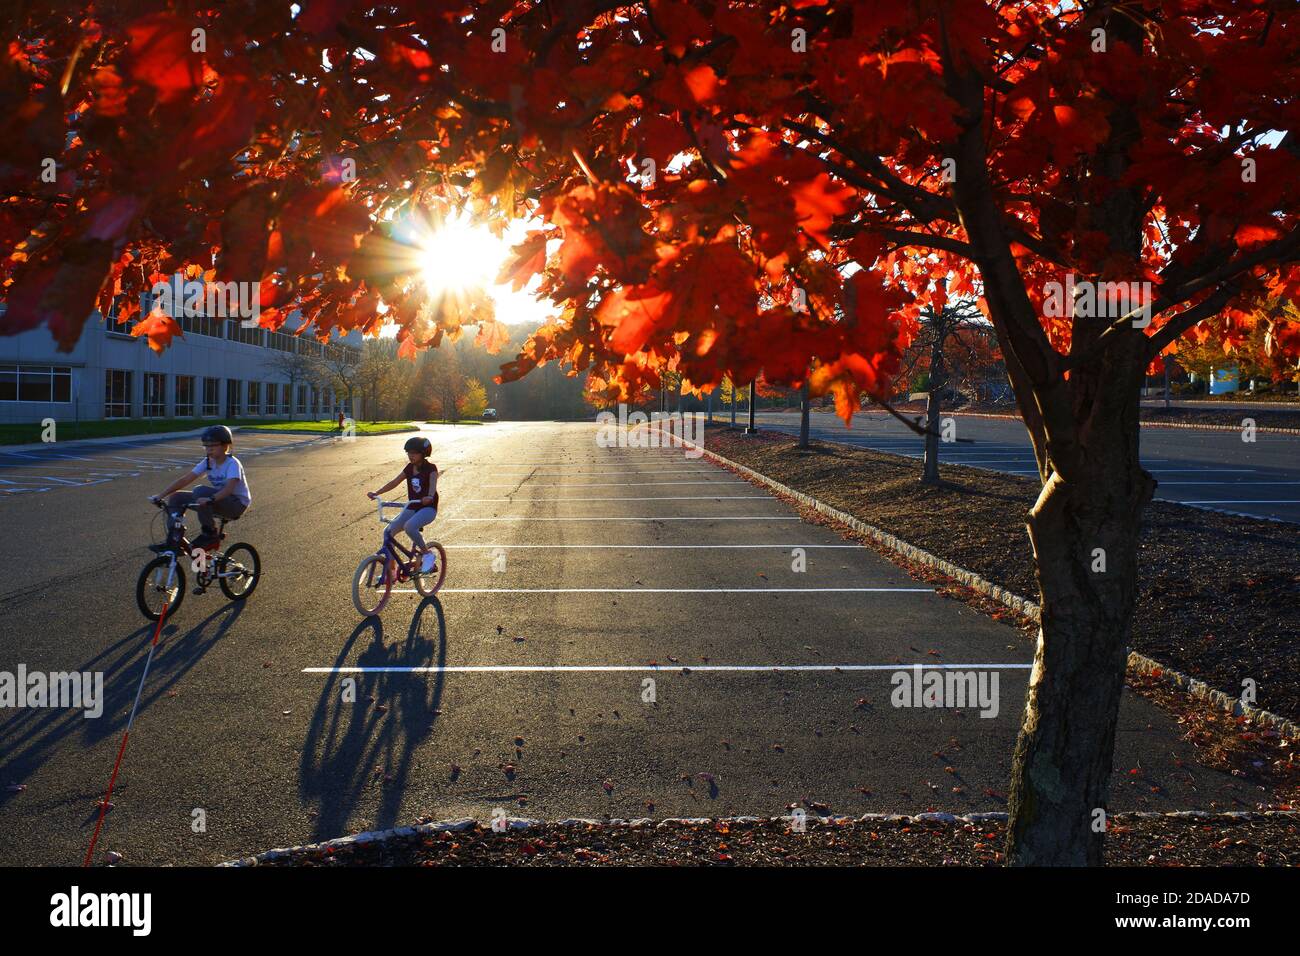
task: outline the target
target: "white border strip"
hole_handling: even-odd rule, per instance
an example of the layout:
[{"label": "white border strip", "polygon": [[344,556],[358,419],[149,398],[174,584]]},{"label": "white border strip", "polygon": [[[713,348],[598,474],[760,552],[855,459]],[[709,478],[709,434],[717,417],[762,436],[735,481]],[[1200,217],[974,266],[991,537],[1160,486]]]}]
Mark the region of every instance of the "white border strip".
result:
[{"label": "white border strip", "polygon": [[[379,831],[367,831],[316,843],[275,849],[219,863],[219,867],[248,867],[287,861],[330,850],[479,829],[491,829],[493,821],[480,822],[470,817],[401,826]],[[611,819],[569,818],[552,821],[529,818],[508,818],[503,821],[506,830],[515,831],[552,826],[584,831],[606,828],[668,828],[686,826],[714,826],[719,823],[739,825],[757,825],[767,823],[790,825],[794,818],[790,816],[780,817],[736,816],[719,818]],[[857,824],[866,826],[973,825],[1008,822],[1009,814],[1003,811],[956,814],[945,812],[928,812],[910,815],[881,813],[869,813],[858,817],[807,815],[804,824],[840,827]],[[1300,820],[1300,811],[1265,810],[1261,811],[1193,811],[1125,811],[1111,814],[1109,819],[1115,822],[1145,819],[1158,819],[1233,824],[1272,819],[1287,821]]]}]

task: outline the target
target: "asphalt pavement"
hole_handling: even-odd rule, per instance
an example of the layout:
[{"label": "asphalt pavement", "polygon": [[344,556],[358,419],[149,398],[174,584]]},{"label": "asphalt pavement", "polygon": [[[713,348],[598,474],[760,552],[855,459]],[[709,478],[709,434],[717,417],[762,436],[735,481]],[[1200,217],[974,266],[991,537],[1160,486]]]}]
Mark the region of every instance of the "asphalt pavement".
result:
[{"label": "asphalt pavement", "polygon": [[[594,424],[503,423],[426,428],[442,470],[440,515],[429,531],[448,548],[448,576],[437,598],[397,593],[379,619],[361,619],[349,600],[353,570],[380,541],[375,506],[363,496],[400,470],[406,434],[341,440],[306,436],[236,436],[255,502],[229,538],[254,543],[262,555],[263,581],[243,605],[216,592],[188,596],[164,629],[145,682],[100,844],[132,864],[205,864],[269,848],[415,821],[505,813],[546,819],[777,814],[796,804],[831,813],[999,810],[1004,800],[1033,646],[1019,632],[968,608],[717,466],[672,450],[599,448]],[[107,700],[98,719],[70,709],[0,709],[0,864],[77,864],[86,850],[154,634],[135,607],[134,588],[158,514],[145,500],[198,458],[197,442],[136,440],[127,446],[62,446],[37,462],[0,459],[0,479],[37,489],[0,496],[2,672],[102,672]],[[1143,700],[1127,696],[1117,742],[1114,809],[1249,809],[1265,796],[1234,778],[1199,767],[1174,718]],[[914,665],[966,676],[989,693],[983,706],[931,706],[896,689]]]}]

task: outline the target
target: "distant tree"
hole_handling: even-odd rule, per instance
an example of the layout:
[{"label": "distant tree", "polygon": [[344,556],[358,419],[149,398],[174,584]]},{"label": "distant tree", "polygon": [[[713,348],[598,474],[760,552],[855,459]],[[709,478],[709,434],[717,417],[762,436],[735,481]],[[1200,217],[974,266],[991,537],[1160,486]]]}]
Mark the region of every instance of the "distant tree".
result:
[{"label": "distant tree", "polygon": [[925,374],[927,392],[922,483],[939,484],[938,456],[940,435],[939,430],[941,404],[945,396],[960,392],[973,394],[994,366],[993,357],[996,351],[992,327],[973,298],[950,302],[939,309],[928,306],[921,310],[916,337],[905,354],[898,381],[905,385],[921,372]]},{"label": "distant tree", "polygon": [[333,388],[335,393],[345,395],[349,414],[356,415],[355,393],[359,390],[361,380],[361,361],[351,350],[341,348],[334,350],[327,348],[325,354],[316,360],[316,374],[319,381]]},{"label": "distant tree", "polygon": [[295,419],[297,389],[300,384],[314,384],[319,381],[320,373],[318,357],[298,352],[269,351],[261,363],[273,374],[284,380],[289,386],[289,404],[290,420]]},{"label": "distant tree", "polygon": [[478,379],[466,379],[463,393],[457,401],[457,408],[461,416],[472,419],[480,418],[487,405],[487,398],[486,389]]},{"label": "distant tree", "polygon": [[358,387],[366,398],[366,405],[371,421],[394,418],[405,414],[415,373],[415,363],[397,358],[398,345],[393,338],[366,339],[363,347],[358,376]]}]

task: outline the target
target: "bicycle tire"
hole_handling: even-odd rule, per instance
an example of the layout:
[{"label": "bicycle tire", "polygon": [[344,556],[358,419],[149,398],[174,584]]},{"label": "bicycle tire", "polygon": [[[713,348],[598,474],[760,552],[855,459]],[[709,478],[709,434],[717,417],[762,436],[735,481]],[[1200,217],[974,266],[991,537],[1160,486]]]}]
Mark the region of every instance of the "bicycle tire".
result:
[{"label": "bicycle tire", "polygon": [[[155,593],[165,593],[166,573],[171,566],[171,558],[159,556],[148,562],[142,570],[137,581],[136,592],[137,604],[143,615],[151,621],[158,621],[162,616],[162,610],[153,610],[145,599],[150,588]],[[166,600],[166,611],[169,616],[175,613],[183,601],[186,591],[186,580],[182,561],[178,560],[175,567],[174,592]],[[163,571],[162,581],[151,581],[151,572]]]},{"label": "bicycle tire", "polygon": [[[393,562],[387,561],[382,555],[372,554],[362,559],[354,576],[352,591],[353,603],[360,614],[367,617],[380,615],[390,596],[393,577]],[[383,573],[383,585],[375,585],[375,575]],[[364,599],[363,595],[375,597],[374,602]]]},{"label": "bicycle tire", "polygon": [[446,573],[446,552],[442,545],[435,541],[428,544],[429,549],[437,553],[437,571],[431,574],[426,574],[417,572],[414,576],[417,592],[426,598],[437,593],[444,581]]},{"label": "bicycle tire", "polygon": [[[218,559],[218,582],[221,589],[228,599],[241,601],[247,599],[255,591],[260,579],[260,556],[254,547],[246,543],[238,543],[225,551]],[[246,590],[240,592],[233,589],[230,583],[231,579],[225,576],[229,570],[228,566],[232,561],[240,566],[242,570],[248,571],[249,582]],[[240,555],[246,551],[249,557],[237,559],[231,556]],[[251,563],[251,571],[245,566]]]}]

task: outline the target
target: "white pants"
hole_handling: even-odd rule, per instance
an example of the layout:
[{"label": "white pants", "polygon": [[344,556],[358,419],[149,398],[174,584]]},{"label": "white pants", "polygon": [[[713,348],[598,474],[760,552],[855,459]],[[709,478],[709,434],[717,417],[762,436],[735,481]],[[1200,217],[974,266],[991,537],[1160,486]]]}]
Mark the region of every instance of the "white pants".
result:
[{"label": "white pants", "polygon": [[395,537],[397,533],[404,530],[417,549],[423,549],[426,545],[420,532],[422,528],[434,520],[436,516],[436,509],[432,507],[422,507],[417,510],[408,508],[401,511],[388,525],[386,531],[387,535]]}]

